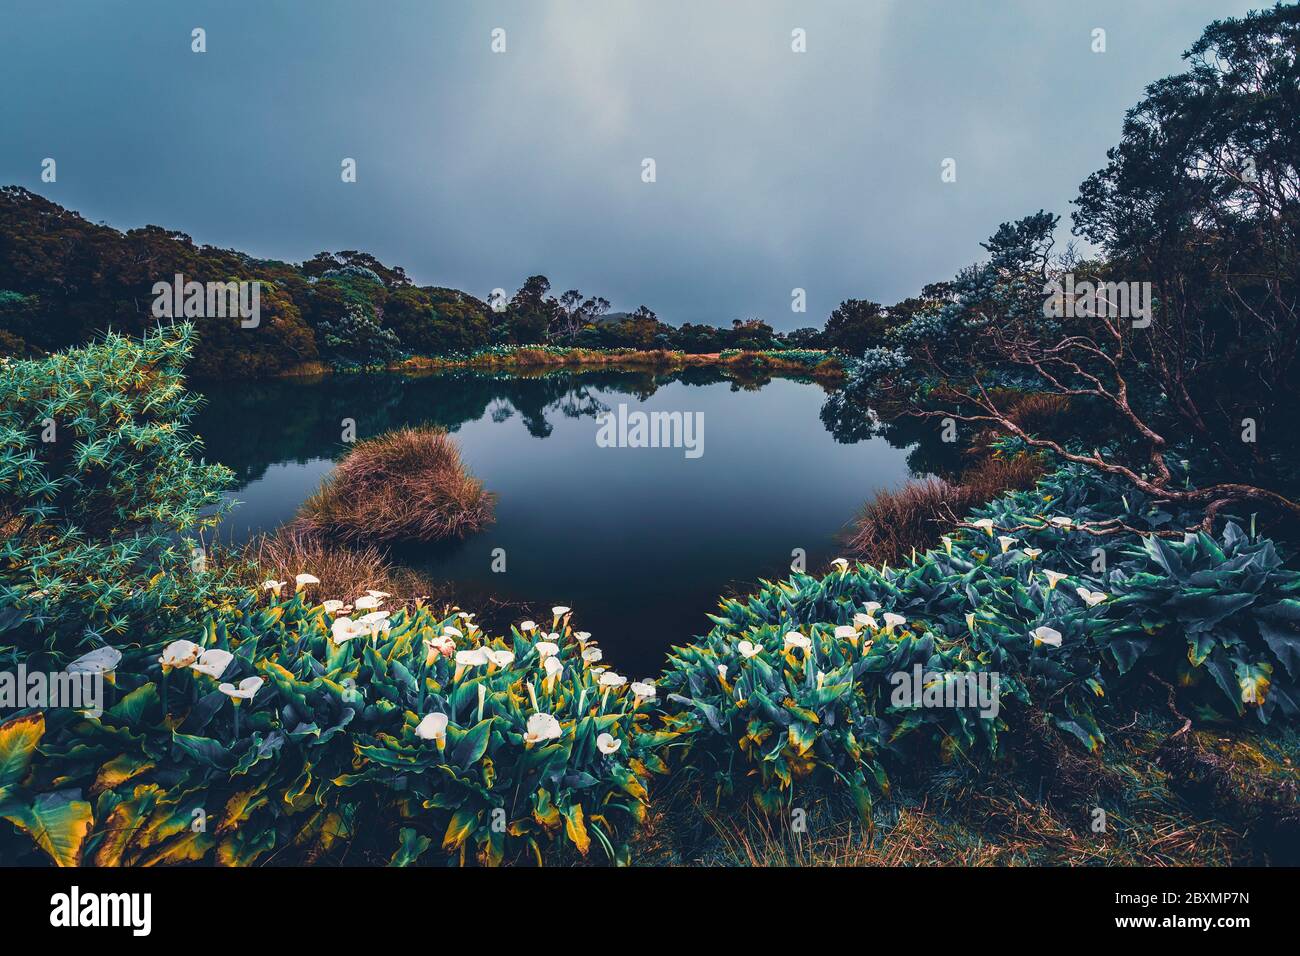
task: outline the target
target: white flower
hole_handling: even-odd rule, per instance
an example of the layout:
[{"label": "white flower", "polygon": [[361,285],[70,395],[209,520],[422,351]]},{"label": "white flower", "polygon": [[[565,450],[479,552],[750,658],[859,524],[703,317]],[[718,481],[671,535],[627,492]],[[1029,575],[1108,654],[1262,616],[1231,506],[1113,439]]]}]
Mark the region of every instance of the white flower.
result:
[{"label": "white flower", "polygon": [[1061,580],[1065,579],[1067,575],[1052,570],[1044,569],[1043,574],[1047,577],[1049,584],[1049,590],[1054,589]]},{"label": "white flower", "polygon": [[656,686],[651,682],[633,682],[630,687],[636,702],[639,703],[644,700],[651,700],[656,698],[657,692]]},{"label": "white flower", "polygon": [[1092,607],[1107,600],[1108,596],[1105,592],[1095,591],[1091,591],[1085,587],[1077,587],[1076,592],[1088,607]]},{"label": "white flower", "polygon": [[598,647],[594,647],[585,648],[582,652],[582,659],[589,664],[595,663],[603,659],[603,651]]},{"label": "white flower", "polygon": [[[113,672],[122,658],[121,652],[112,647],[102,647],[91,651],[70,663],[67,668],[67,673],[106,674]],[[222,654],[230,655],[223,651]]]},{"label": "white flower", "polygon": [[972,522],[972,525],[977,528],[984,530],[991,537],[993,536],[994,524],[994,520],[987,518],[983,518]]},{"label": "white flower", "polygon": [[163,651],[159,661],[165,671],[175,668],[188,667],[199,658],[202,648],[193,642],[186,640],[177,640],[167,645]]},{"label": "white flower", "polygon": [[966,623],[969,630],[974,631],[975,623],[975,614],[972,612],[968,612],[965,616]]},{"label": "white flower", "polygon": [[544,713],[535,713],[528,718],[527,725],[527,731],[524,738],[527,743],[532,743],[561,738],[562,730],[558,721],[554,716]]},{"label": "white flower", "polygon": [[591,639],[591,635],[590,632],[582,631],[577,631],[574,635],[577,640],[581,643],[585,643]]},{"label": "white flower", "polygon": [[1264,700],[1264,692],[1268,685],[1267,680],[1255,675],[1239,678],[1239,685],[1242,691],[1241,696],[1242,702],[1246,704],[1262,704]]},{"label": "white flower", "polygon": [[857,638],[858,634],[857,628],[852,625],[840,625],[835,628],[834,635],[836,638],[853,640]]},{"label": "white flower", "polygon": [[1052,628],[1044,626],[1040,626],[1030,633],[1036,646],[1043,644],[1058,647],[1062,644],[1062,636],[1060,632]]},{"label": "white flower", "polygon": [[331,599],[322,602],[322,608],[328,613],[332,615],[337,613],[343,609],[346,605],[343,601]]},{"label": "white flower", "polygon": [[789,651],[792,647],[796,647],[806,652],[811,648],[811,640],[807,637],[796,631],[789,631],[784,636],[784,650]]},{"label": "white flower", "polygon": [[354,603],[354,607],[359,610],[371,610],[378,609],[382,603],[382,599],[374,595],[368,595],[357,598]]},{"label": "white flower", "polygon": [[620,739],[614,738],[610,733],[602,733],[597,738],[596,744],[597,748],[602,754],[611,755],[620,749],[622,742]]},{"label": "white flower", "polygon": [[870,627],[874,629],[878,626],[876,621],[872,614],[854,613],[853,623],[856,628]]},{"label": "white flower", "polygon": [[315,585],[321,583],[319,578],[309,573],[301,573],[295,576],[296,589],[300,590],[309,585]]},{"label": "white flower", "polygon": [[282,587],[288,582],[284,581],[277,581],[273,579],[269,579],[261,583],[262,590],[271,590],[277,598],[280,596]]},{"label": "white flower", "polygon": [[1041,549],[1027,547],[1022,549],[1024,554],[1025,554],[1029,557],[1031,561],[1034,560],[1042,554]]},{"label": "white flower", "polygon": [[728,667],[724,663],[717,666],[717,674],[720,680],[725,680],[728,672]]},{"label": "white flower", "polygon": [[514,655],[511,651],[505,650],[496,650],[489,648],[483,648],[484,652],[489,660],[496,666],[500,668],[508,667],[514,660]]},{"label": "white flower", "polygon": [[463,636],[462,632],[457,628],[449,625],[443,627],[443,635],[450,637],[454,639],[462,638]]},{"label": "white flower", "polygon": [[252,699],[265,682],[261,676],[251,676],[240,681],[238,686],[228,683],[219,684],[218,690],[230,697],[241,700]]},{"label": "white flower", "polygon": [[192,669],[215,679],[219,678],[233,659],[233,655],[228,651],[217,648],[211,648],[203,651],[196,662],[191,665]]},{"label": "white flower", "polygon": [[367,614],[358,619],[358,623],[364,625],[373,625],[379,622],[387,620],[391,613],[387,611],[375,611]]},{"label": "white flower", "polygon": [[1001,535],[997,538],[1001,546],[1001,552],[1005,554],[1009,549],[1011,545],[1015,543],[1017,539],[1011,536]]},{"label": "white flower", "polygon": [[473,614],[468,612],[460,611],[455,615],[467,622],[472,620],[476,616]]},{"label": "white flower", "polygon": [[525,620],[518,625],[518,630],[522,633],[527,633],[537,628],[537,624],[531,620]]},{"label": "white flower", "polygon": [[849,563],[845,558],[839,557],[832,560],[831,564],[837,567],[842,574],[846,572],[849,566]]},{"label": "white flower", "polygon": [[1073,522],[1072,518],[1064,516],[1057,516],[1049,519],[1050,523],[1058,528],[1067,529],[1073,526]]},{"label": "white flower", "polygon": [[349,640],[369,634],[369,628],[345,616],[334,619],[331,626],[332,639],[335,644],[341,644]]},{"label": "white flower", "polygon": [[415,729],[416,735],[422,739],[440,741],[444,740],[449,720],[448,716],[443,713],[434,712],[425,715]]},{"label": "white flower", "polygon": [[599,681],[600,686],[610,688],[614,688],[619,687],[627,683],[627,678],[612,671],[607,671],[600,674]]},{"label": "white flower", "polygon": [[554,606],[552,610],[554,617],[558,619],[571,612],[572,608],[565,606]]},{"label": "white flower", "polygon": [[759,654],[762,650],[761,646],[750,642],[746,640],[741,640],[738,645],[738,649],[743,658],[749,659]]},{"label": "white flower", "polygon": [[950,557],[952,554],[953,541],[951,537],[944,535],[946,536],[941,536],[941,540],[946,552]]},{"label": "white flower", "polygon": [[392,596],[387,592],[378,590],[368,589],[367,591],[367,595],[374,598],[379,599],[387,598]]},{"label": "white flower", "polygon": [[906,617],[890,612],[888,612],[883,615],[886,629],[891,630],[896,627],[906,624]]},{"label": "white flower", "polygon": [[864,607],[867,615],[873,615],[882,608],[881,602],[869,601],[864,604]]},{"label": "white flower", "polygon": [[430,666],[439,655],[450,658],[455,652],[455,642],[450,636],[440,635],[425,640],[426,653],[426,666]]},{"label": "white flower", "polygon": [[556,643],[549,641],[540,641],[533,645],[540,658],[544,660],[558,654],[559,648]]},{"label": "white flower", "polygon": [[455,655],[455,662],[458,667],[470,667],[485,666],[489,661],[488,654],[484,648],[476,648],[465,650],[457,651]]},{"label": "white flower", "polygon": [[548,681],[553,681],[559,677],[563,672],[564,666],[558,657],[546,657],[543,663],[543,667]]}]

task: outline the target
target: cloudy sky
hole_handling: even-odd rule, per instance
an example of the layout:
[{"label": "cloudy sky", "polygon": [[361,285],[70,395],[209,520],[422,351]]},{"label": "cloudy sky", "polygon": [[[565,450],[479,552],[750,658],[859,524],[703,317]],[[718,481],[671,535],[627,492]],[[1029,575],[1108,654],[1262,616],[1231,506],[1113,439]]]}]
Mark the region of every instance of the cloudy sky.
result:
[{"label": "cloudy sky", "polygon": [[[606,295],[618,310],[646,304],[672,323],[762,316],[779,328],[816,324],[846,296],[895,301],[973,261],[997,223],[1043,208],[1067,215],[1080,180],[1100,165],[1146,83],[1180,69],[1180,55],[1209,21],[1260,6],[1235,0],[979,0],[818,0],[814,3],[713,0],[384,0],[60,0],[5,0],[0,45],[0,182],[25,185],[90,218],[124,229],[151,223],[185,231],[200,241],[296,262],[323,249],[362,249],[405,268],[419,283],[461,287],[482,297],[540,271],[557,287]],[[39,182],[44,157],[57,159],[58,183]],[[794,287],[807,289],[808,314],[790,312]],[[341,182],[340,162],[357,160],[357,183]],[[194,27],[206,29],[207,53],[190,51]],[[791,31],[806,30],[807,53],[791,52]],[[945,158],[956,160],[956,183],[940,182]],[[1092,53],[1094,28],[1105,29],[1106,52]],[[641,181],[645,158],[655,159],[657,182]],[[496,28],[505,30],[506,53],[490,49]]]}]

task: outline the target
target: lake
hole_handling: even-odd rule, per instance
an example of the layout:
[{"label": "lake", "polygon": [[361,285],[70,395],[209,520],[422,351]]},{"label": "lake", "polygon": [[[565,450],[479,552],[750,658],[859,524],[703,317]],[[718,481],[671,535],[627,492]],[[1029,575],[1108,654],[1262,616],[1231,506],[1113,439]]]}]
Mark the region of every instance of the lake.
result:
[{"label": "lake", "polygon": [[[863,502],[910,476],[906,438],[837,439],[818,418],[828,392],[815,382],[780,377],[741,385],[708,368],[694,368],[667,375],[615,370],[519,376],[459,372],[410,376],[389,373],[198,387],[207,401],[193,424],[205,443],[205,456],[234,468],[239,485],[228,497],[240,502],[223,526],[222,538],[237,541],[287,522],[349,447],[342,440],[345,418],[354,420],[358,440],[407,424],[436,423],[456,434],[466,466],[498,496],[495,524],[464,542],[402,545],[392,557],[453,586],[456,602],[470,611],[486,593],[527,604],[549,619],[551,604],[573,606],[575,627],[592,632],[612,665],[635,678],[658,673],[666,649],[707,631],[720,595],[742,593],[759,579],[787,576],[795,549],[804,549],[809,570],[821,570],[840,552],[839,537]],[[600,447],[598,416],[620,407],[633,419],[635,411],[697,413],[702,429],[698,458],[681,447]],[[504,551],[505,572],[492,570],[497,548]]]}]

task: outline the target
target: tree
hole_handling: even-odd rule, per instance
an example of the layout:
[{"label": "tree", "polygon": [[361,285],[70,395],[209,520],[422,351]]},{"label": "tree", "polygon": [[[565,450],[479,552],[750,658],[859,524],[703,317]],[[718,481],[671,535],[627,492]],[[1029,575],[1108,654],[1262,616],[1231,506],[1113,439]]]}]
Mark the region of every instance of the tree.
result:
[{"label": "tree", "polygon": [[852,355],[860,355],[868,349],[882,344],[884,334],[888,326],[887,317],[882,306],[878,303],[866,300],[849,299],[842,302],[829,316],[821,338],[827,348],[835,348]]}]

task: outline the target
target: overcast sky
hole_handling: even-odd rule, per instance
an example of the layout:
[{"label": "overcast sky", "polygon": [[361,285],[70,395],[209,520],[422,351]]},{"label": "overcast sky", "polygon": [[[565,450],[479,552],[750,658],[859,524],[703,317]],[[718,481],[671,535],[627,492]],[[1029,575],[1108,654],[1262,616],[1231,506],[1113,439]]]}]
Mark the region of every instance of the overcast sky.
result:
[{"label": "overcast sky", "polygon": [[[417,282],[463,288],[482,297],[540,271],[555,287],[605,295],[618,310],[646,304],[672,323],[762,316],[780,329],[819,324],[843,297],[895,301],[973,261],[998,223],[1045,207],[1067,217],[1079,182],[1100,165],[1146,83],[1180,69],[1180,56],[1209,21],[1262,5],[1228,0],[1122,0],[725,2],[721,0],[422,0],[373,2],[249,0],[4,0],[0,38],[0,182],[22,184],[90,218],[122,229],[153,223],[265,257],[299,261],[323,249],[360,249],[405,268]],[[57,184],[39,182],[44,157],[57,159]],[[794,287],[807,289],[807,315],[790,312]],[[206,29],[207,53],[190,52],[194,27]],[[344,157],[357,160],[357,183],[340,181]],[[791,30],[806,30],[807,53],[791,52]],[[943,159],[956,159],[956,183],[940,182]],[[642,182],[644,158],[655,159],[657,182]],[[491,50],[493,29],[505,30],[506,53]],[[1090,49],[1098,26],[1106,31],[1104,54]]]}]

